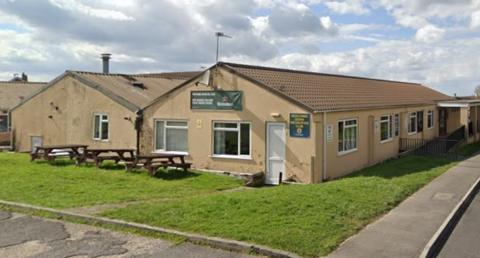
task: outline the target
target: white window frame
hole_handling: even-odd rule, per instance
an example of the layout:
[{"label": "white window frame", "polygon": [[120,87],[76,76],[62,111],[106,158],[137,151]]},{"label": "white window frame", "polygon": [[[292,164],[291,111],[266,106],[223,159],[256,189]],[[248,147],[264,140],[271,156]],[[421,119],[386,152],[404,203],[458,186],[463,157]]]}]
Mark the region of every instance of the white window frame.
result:
[{"label": "white window frame", "polygon": [[[408,117],[408,121],[407,125],[408,127],[407,129],[408,135],[413,135],[417,133],[418,125],[417,113],[416,111],[414,112],[410,112]],[[414,131],[410,131],[411,127],[411,123],[413,116],[415,119],[414,118],[415,124],[415,129]]]},{"label": "white window frame", "polygon": [[[433,129],[435,125],[434,115],[434,111],[432,110],[428,110],[427,113],[427,128],[429,129]],[[431,118],[431,126],[429,126],[430,120]]]},{"label": "white window frame", "polygon": [[[212,121],[212,152],[211,157],[216,158],[240,159],[251,160],[252,158],[252,126],[251,122],[245,121]],[[238,152],[237,150],[238,155],[222,154],[215,154],[215,131],[232,131],[237,132],[238,142]],[[241,152],[241,124],[248,124],[249,126],[249,155],[242,155]],[[236,124],[238,128],[215,128],[215,124],[218,124],[216,123]]]},{"label": "white window frame", "polygon": [[[385,143],[393,140],[393,124],[392,126],[393,120],[393,116],[391,115],[384,115],[380,116],[380,143]],[[384,123],[387,122],[387,126],[388,134],[387,139],[383,139],[382,141],[382,130],[381,132],[382,127],[382,123]],[[385,117],[386,119],[386,120],[384,119]]]},{"label": "white window frame", "polygon": [[[109,141],[110,135],[110,128],[109,115],[106,113],[95,112],[93,116],[93,134],[92,136],[93,140],[102,141]],[[105,139],[102,138],[102,133],[103,129],[102,127],[104,122],[107,122],[108,125],[107,138]],[[95,119],[98,115],[99,117],[99,133],[98,137],[95,137]],[[103,120],[103,116],[105,116],[108,118],[104,119]]]},{"label": "white window frame", "polygon": [[[344,150],[340,151],[338,148],[338,142],[337,145],[337,151],[339,155],[343,155],[348,154],[354,152],[358,150],[358,146],[359,140],[358,138],[359,134],[359,128],[358,119],[356,118],[353,118],[349,119],[344,119],[340,120],[337,122],[337,126],[339,126],[339,123],[343,123],[343,133],[342,131],[343,137],[342,136],[343,142],[343,148]],[[352,127],[356,127],[356,135],[355,137],[356,143],[355,145],[356,147],[352,149],[346,150],[345,149],[345,129],[350,128],[354,128]],[[346,122],[348,122],[349,121],[354,121],[356,122],[355,125],[350,125],[346,126]],[[337,142],[339,139],[339,135],[337,135]],[[337,129],[337,134],[338,132],[338,127]]]},{"label": "white window frame", "polygon": [[[188,134],[188,120],[184,119],[154,119],[154,153],[167,153],[176,154],[189,155],[188,148],[188,137],[187,140],[187,151],[168,151],[166,150],[167,142],[167,129],[183,129],[187,131],[187,136]],[[157,122],[164,122],[163,141],[163,149],[157,149]],[[170,126],[166,124],[169,122],[185,122],[187,126]]]}]

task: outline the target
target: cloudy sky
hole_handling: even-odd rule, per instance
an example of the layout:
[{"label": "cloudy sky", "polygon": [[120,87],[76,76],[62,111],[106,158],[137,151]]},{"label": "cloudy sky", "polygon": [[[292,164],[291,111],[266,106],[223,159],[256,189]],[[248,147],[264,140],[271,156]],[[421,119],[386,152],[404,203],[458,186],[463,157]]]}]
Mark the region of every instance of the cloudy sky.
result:
[{"label": "cloudy sky", "polygon": [[14,73],[26,72],[32,80],[49,80],[66,70],[100,71],[99,53],[108,52],[113,53],[112,72],[126,73],[186,70],[198,70],[215,62],[215,31],[222,31],[234,37],[221,40],[221,59],[227,61],[323,72],[419,82],[449,94],[456,93],[462,95],[472,94],[474,87],[480,84],[480,0],[347,0],[343,1],[323,0],[107,0],[0,0],[0,79],[10,79]]}]

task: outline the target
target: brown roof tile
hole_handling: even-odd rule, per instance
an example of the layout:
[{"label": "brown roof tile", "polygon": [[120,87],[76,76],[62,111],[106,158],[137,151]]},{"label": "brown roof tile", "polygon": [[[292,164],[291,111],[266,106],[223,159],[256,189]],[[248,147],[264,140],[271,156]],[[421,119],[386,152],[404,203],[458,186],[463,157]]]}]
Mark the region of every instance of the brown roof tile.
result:
[{"label": "brown roof tile", "polygon": [[8,82],[0,82],[0,111],[7,111],[17,105],[23,100],[27,98],[43,88],[48,83],[38,82],[16,82],[10,81]]},{"label": "brown roof tile", "polygon": [[110,74],[76,71],[70,71],[74,74],[87,81],[88,83],[100,86],[107,95],[111,93],[125,100],[134,105],[139,109],[143,108],[153,100],[169,91],[178,85],[185,81],[185,79],[180,79],[181,75],[176,77],[163,74],[149,75]]},{"label": "brown roof tile", "polygon": [[449,100],[453,98],[420,84],[358,77],[318,73],[274,68],[228,63],[221,63],[218,64],[236,73],[262,85],[299,103],[314,111],[344,110],[393,106],[424,104],[431,104],[441,100]]}]

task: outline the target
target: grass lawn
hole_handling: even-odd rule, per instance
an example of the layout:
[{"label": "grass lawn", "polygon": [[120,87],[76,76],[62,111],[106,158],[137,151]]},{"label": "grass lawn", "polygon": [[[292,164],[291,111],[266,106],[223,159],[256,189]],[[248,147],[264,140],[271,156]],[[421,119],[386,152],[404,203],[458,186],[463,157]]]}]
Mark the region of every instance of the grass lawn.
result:
[{"label": "grass lawn", "polygon": [[459,148],[458,153],[460,155],[465,156],[467,157],[472,155],[480,151],[480,143],[477,142],[475,143],[468,144]]},{"label": "grass lawn", "polygon": [[408,156],[397,160],[393,160],[358,172],[346,178],[316,185],[290,185],[264,188],[238,192],[225,192],[212,195],[145,204],[138,204],[105,212],[105,216],[170,228],[256,243],[294,252],[306,256],[326,255],[333,250],[344,240],[378,217],[394,207],[400,202],[436,177],[440,175],[455,164],[443,159],[418,156]]},{"label": "grass lawn", "polygon": [[99,204],[165,198],[180,198],[199,195],[242,186],[242,181],[229,177],[216,175],[209,173],[174,171],[174,170],[157,173],[157,178],[150,178],[146,172],[138,173],[126,173],[122,166],[108,165],[101,170],[93,166],[75,166],[72,162],[65,160],[60,160],[53,165],[43,162],[29,162],[29,155],[23,154],[0,153],[0,199],[20,202],[56,208],[61,208],[85,206]]}]

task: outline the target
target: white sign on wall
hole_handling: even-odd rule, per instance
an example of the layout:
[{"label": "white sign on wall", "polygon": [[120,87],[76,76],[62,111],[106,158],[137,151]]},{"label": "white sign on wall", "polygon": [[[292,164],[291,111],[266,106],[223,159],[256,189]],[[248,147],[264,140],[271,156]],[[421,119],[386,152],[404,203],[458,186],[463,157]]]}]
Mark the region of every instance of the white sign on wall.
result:
[{"label": "white sign on wall", "polygon": [[377,133],[378,134],[380,130],[380,125],[378,120],[376,118],[374,122],[375,133]]},{"label": "white sign on wall", "polygon": [[326,130],[326,134],[327,142],[332,142],[333,138],[333,125],[329,124],[328,126],[327,124]]}]

